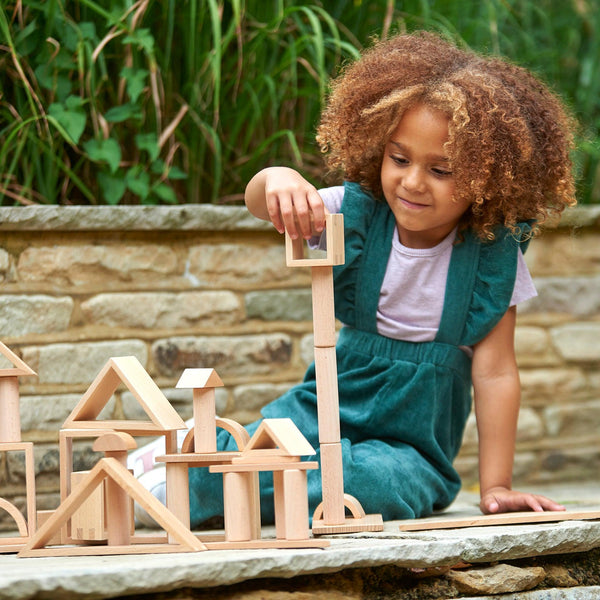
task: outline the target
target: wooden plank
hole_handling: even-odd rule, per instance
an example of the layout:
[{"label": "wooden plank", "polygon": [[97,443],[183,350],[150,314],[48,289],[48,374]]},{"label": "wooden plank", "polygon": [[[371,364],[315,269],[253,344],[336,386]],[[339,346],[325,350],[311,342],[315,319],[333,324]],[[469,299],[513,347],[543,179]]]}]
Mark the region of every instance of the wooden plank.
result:
[{"label": "wooden plank", "polygon": [[557,522],[571,520],[593,520],[600,519],[600,510],[583,510],[581,511],[546,511],[542,512],[528,511],[483,515],[475,515],[471,517],[432,517],[399,521],[398,526],[401,531],[424,531],[429,530],[474,527],[486,526],[528,524],[547,522]]},{"label": "wooden plank", "polygon": [[270,471],[301,470],[310,470],[319,468],[318,462],[314,461],[301,461],[296,462],[288,462],[258,463],[254,464],[240,463],[229,465],[213,465],[209,467],[209,471],[213,473],[228,473],[235,472],[239,473],[246,472]]},{"label": "wooden plank", "polygon": [[359,519],[353,518],[346,518],[343,523],[331,525],[326,524],[321,520],[317,520],[313,519],[312,528],[313,535],[337,534],[352,533],[366,531],[374,532],[377,531],[383,531],[383,521],[381,515],[377,514],[371,514]]}]

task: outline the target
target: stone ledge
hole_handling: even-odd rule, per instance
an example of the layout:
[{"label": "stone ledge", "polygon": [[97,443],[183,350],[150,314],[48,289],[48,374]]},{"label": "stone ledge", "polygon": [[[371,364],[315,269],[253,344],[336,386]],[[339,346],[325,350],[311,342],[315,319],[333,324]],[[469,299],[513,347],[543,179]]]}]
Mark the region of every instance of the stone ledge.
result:
[{"label": "stone ledge", "polygon": [[[390,565],[406,568],[423,568],[455,565],[461,563],[482,563],[514,560],[543,555],[581,553],[600,547],[600,521],[566,521],[532,525],[484,527],[418,532],[400,532],[396,522],[387,522],[383,532],[331,536],[331,547],[324,550],[264,550],[210,551],[197,553],[130,556],[20,559],[13,555],[0,555],[0,600],[25,600],[35,598],[88,599],[117,597],[136,594],[152,594],[186,588],[214,588],[256,579],[271,578],[290,578],[302,575],[333,573],[349,569]],[[555,490],[540,490],[564,503],[575,496],[580,504],[587,498],[597,498],[597,486],[586,490],[584,484],[562,488],[564,496]],[[477,514],[475,495],[463,492],[447,514],[451,516]]]},{"label": "stone ledge", "polygon": [[159,206],[49,206],[0,207],[0,231],[112,231],[117,230],[140,231],[267,231],[273,229],[268,223],[255,218],[244,207],[236,206],[218,206],[206,204]]},{"label": "stone ledge", "polygon": [[[104,231],[123,230],[134,231],[149,230],[170,231],[272,231],[270,224],[255,218],[243,206],[218,206],[210,204],[190,204],[173,206],[57,206],[0,207],[0,231]],[[546,223],[545,228],[568,227],[594,227],[600,225],[600,204],[567,209],[557,224],[555,218]]]}]

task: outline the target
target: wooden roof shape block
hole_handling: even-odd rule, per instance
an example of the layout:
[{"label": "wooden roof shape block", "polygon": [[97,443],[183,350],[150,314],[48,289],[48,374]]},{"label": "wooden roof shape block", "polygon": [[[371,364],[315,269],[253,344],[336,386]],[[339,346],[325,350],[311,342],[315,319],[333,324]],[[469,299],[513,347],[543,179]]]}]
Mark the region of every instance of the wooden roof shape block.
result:
[{"label": "wooden roof shape block", "polygon": [[0,341],[0,354],[6,358],[13,366],[8,368],[0,368],[0,377],[7,376],[27,376],[36,375],[36,372],[34,371],[21,359],[4,344]]},{"label": "wooden roof shape block", "polygon": [[272,450],[274,455],[287,456],[309,456],[315,454],[315,450],[306,439],[294,423],[290,418],[274,418],[272,419],[265,419],[262,421],[254,434],[246,445],[242,453],[242,457],[246,457],[254,451],[261,450]]},{"label": "wooden roof shape block", "polygon": [[224,384],[215,370],[211,368],[189,368],[184,370],[175,388],[200,389],[222,387]]},{"label": "wooden roof shape block", "polygon": [[[206,546],[188,529],[123,466],[115,458],[103,458],[92,469],[45,523],[37,531],[19,553],[20,557],[72,555],[99,555],[129,553],[188,552],[205,550]],[[67,522],[83,503],[106,478],[110,479],[126,492],[128,496],[138,502],[167,532],[179,544],[165,545],[141,544],[126,546],[81,546],[44,549],[52,538]]]},{"label": "wooden roof shape block", "polygon": [[[187,429],[184,422],[135,356],[111,357],[90,386],[82,398],[67,418],[63,425],[64,429],[107,429],[123,431],[132,435],[157,434],[180,429]],[[96,419],[122,382],[134,396],[150,419],[149,421],[115,420],[105,421]]]}]

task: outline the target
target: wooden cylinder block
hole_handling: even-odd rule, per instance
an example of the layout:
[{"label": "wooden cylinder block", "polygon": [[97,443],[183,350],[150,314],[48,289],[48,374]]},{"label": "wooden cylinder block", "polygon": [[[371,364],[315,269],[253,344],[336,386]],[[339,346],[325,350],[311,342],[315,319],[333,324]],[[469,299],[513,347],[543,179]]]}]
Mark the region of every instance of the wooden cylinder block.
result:
[{"label": "wooden cylinder block", "polygon": [[21,442],[21,436],[20,411],[19,402],[19,395],[18,378],[15,376],[5,376],[0,378],[0,442]]},{"label": "wooden cylinder block", "polygon": [[313,318],[314,342],[314,347],[335,347],[336,341],[334,299],[333,276],[332,266],[316,266],[312,268],[312,296]]},{"label": "wooden cylinder block", "polygon": [[325,525],[335,525],[345,523],[344,485],[343,478],[343,473],[342,450],[341,443],[320,444],[322,488],[323,498],[323,521]]}]

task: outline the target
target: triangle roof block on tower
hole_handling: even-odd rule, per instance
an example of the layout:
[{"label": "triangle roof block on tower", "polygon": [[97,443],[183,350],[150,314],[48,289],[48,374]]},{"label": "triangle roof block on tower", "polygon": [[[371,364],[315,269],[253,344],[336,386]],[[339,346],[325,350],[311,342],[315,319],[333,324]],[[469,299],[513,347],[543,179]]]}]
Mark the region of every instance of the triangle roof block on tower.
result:
[{"label": "triangle roof block on tower", "polygon": [[257,450],[270,450],[279,455],[284,456],[309,456],[315,454],[315,450],[306,439],[294,423],[290,418],[275,418],[263,420],[243,450],[242,455],[246,456]]},{"label": "triangle roof block on tower", "polygon": [[[111,357],[63,424],[63,429],[100,429],[104,428],[126,432],[133,435],[156,434],[187,428],[184,422],[135,356]],[[134,396],[148,417],[149,421],[119,420],[97,420],[98,416],[122,382]]]},{"label": "triangle roof block on tower", "polygon": [[4,344],[0,341],[0,355],[4,356],[13,366],[6,368],[0,368],[0,377],[5,376],[21,376],[36,375],[36,372],[32,369],[21,359]]},{"label": "triangle roof block on tower", "polygon": [[215,370],[211,368],[186,368],[177,383],[175,388],[198,389],[205,389],[209,388],[222,387],[224,384]]}]

